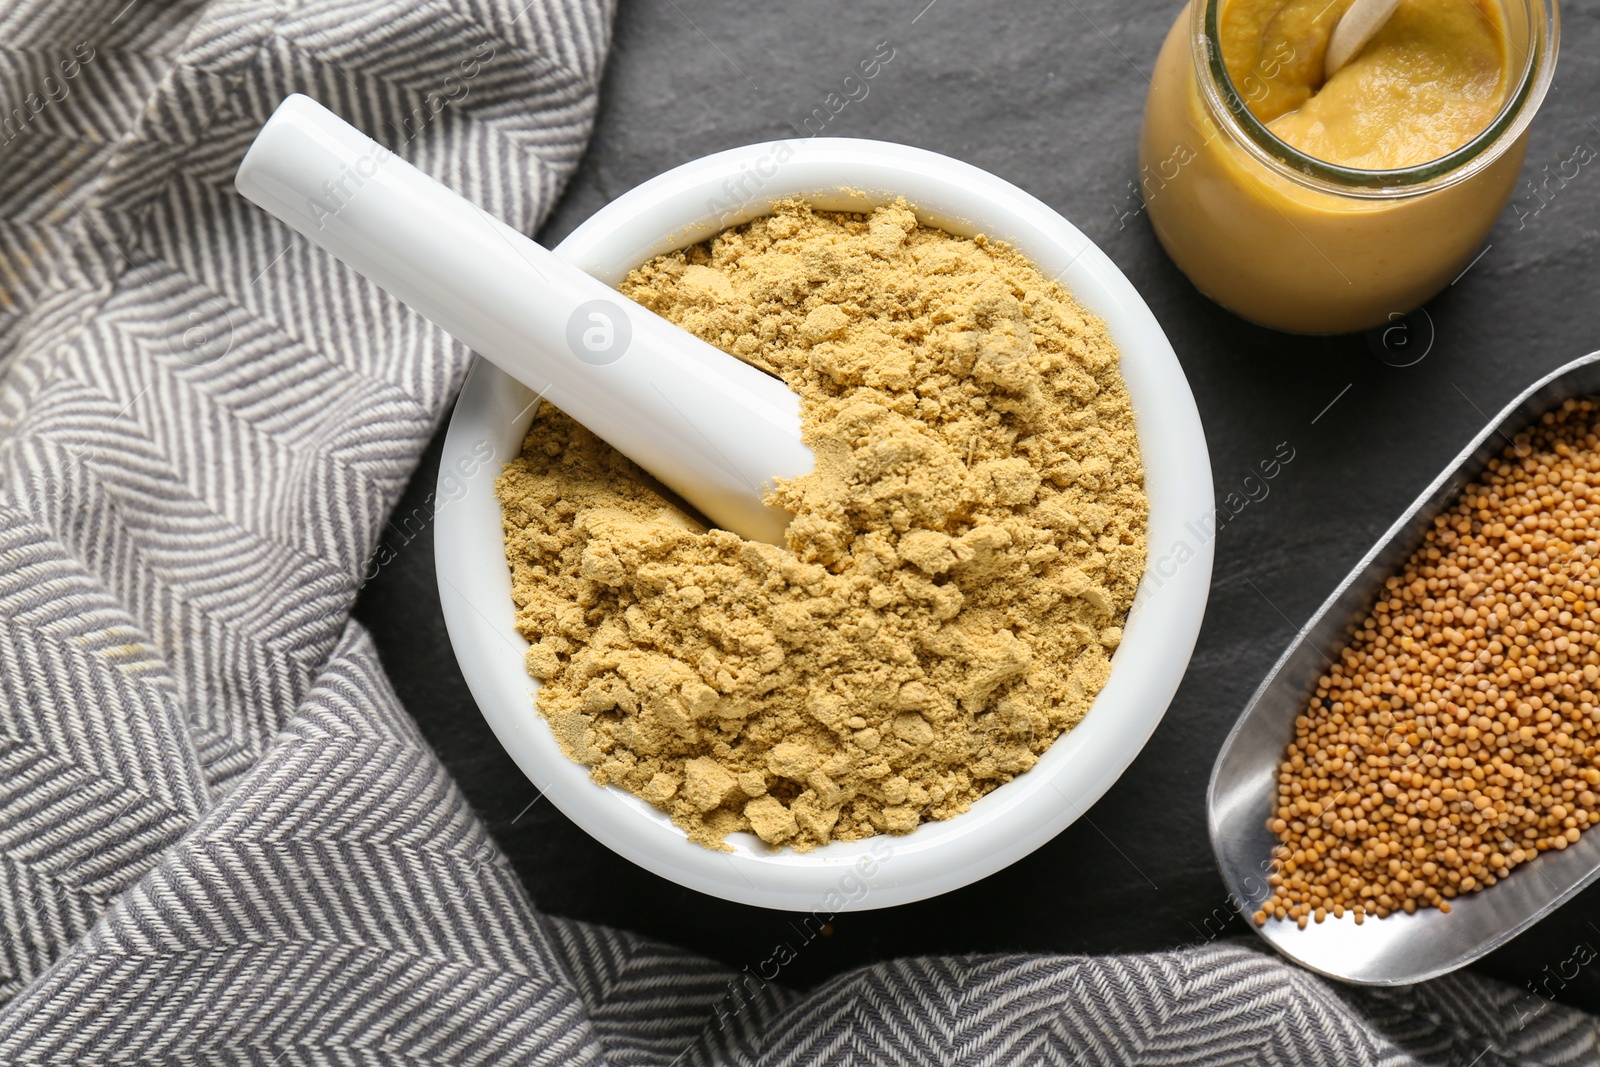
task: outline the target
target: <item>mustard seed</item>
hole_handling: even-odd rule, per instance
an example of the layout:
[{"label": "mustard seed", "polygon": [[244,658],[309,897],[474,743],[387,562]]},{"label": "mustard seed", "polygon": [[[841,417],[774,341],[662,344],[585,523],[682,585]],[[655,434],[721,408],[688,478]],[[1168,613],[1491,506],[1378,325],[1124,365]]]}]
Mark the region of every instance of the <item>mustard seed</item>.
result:
[{"label": "mustard seed", "polygon": [[1544,850],[1568,848],[1600,816],[1600,534],[1600,420],[1594,400],[1568,400],[1516,439],[1432,526],[1400,574],[1389,578],[1376,602],[1319,682],[1280,764],[1276,804],[1266,826],[1277,836],[1270,896],[1252,916],[1259,926],[1271,918],[1305,924],[1351,911],[1356,923],[1431,906],[1447,914],[1453,898],[1490,886]]}]

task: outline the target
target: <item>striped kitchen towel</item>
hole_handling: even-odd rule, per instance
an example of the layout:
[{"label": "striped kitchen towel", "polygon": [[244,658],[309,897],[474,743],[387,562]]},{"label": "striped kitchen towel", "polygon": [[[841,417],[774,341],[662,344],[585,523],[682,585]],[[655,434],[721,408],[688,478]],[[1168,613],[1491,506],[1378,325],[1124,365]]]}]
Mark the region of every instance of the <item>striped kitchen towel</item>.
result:
[{"label": "striped kitchen towel", "polygon": [[524,232],[535,230],[583,153],[609,37],[610,0],[15,0],[0,10],[0,892],[0,1064],[175,1064],[1248,1063],[1596,1063],[1597,1021],[1470,976],[1384,993],[1344,991],[1250,948],[1226,944],[1144,957],[914,959],[877,965],[801,994],[625,933],[542,915],[399,704],[350,609],[383,523],[463,377],[469,352],[239,197],[231,179],[250,139],[285,94],[305,91]]}]

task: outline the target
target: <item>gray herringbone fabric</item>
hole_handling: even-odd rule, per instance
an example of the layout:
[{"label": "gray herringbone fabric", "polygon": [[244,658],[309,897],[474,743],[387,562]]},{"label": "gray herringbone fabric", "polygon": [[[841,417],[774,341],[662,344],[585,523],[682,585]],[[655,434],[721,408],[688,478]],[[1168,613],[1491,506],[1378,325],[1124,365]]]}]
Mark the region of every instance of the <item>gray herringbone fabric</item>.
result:
[{"label": "gray herringbone fabric", "polygon": [[542,917],[399,705],[349,609],[381,525],[461,379],[469,355],[457,344],[235,196],[230,181],[247,143],[283,95],[306,91],[522,230],[535,228],[583,150],[609,35],[609,0],[316,0],[288,5],[255,0],[23,0],[0,18],[0,390],[0,1064],[1067,1063],[1596,1063],[1596,1021],[1469,977],[1381,995],[1346,993],[1250,949],[1225,945],[1147,957],[931,959],[882,964],[800,995],[623,933]]}]

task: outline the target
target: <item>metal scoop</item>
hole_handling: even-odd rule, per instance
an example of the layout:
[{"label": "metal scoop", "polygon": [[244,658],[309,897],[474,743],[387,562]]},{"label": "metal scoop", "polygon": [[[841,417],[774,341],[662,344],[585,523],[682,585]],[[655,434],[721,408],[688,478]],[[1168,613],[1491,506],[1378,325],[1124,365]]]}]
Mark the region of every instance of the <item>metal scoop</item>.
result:
[{"label": "metal scoop", "polygon": [[286,97],[262,129],[240,165],[235,183],[239,192],[431,320],[607,441],[718,524],[745,537],[782,545],[790,514],[761,502],[773,479],[798,477],[812,470],[815,459],[800,437],[799,399],[785,384],[680,329],[576,268],[404,161],[305,95]]},{"label": "metal scoop", "polygon": [[1251,927],[1280,953],[1319,973],[1353,982],[1377,985],[1408,984],[1441,975],[1472,962],[1525,930],[1600,877],[1600,832],[1591,829],[1565,850],[1544,852],[1488,888],[1455,897],[1448,915],[1430,907],[1356,924],[1352,914],[1299,929],[1294,922],[1273,920],[1258,928],[1249,917],[1271,892],[1266,880],[1276,837],[1265,827],[1275,801],[1279,762],[1320,677],[1365,617],[1385,579],[1398,572],[1422,540],[1428,526],[1517,434],[1567,398],[1600,394],[1600,355],[1597,351],[1541,379],[1494,417],[1370,550],[1298,634],[1259,687],[1224,744],[1215,764],[1208,793],[1209,825],[1215,853],[1233,902]]}]

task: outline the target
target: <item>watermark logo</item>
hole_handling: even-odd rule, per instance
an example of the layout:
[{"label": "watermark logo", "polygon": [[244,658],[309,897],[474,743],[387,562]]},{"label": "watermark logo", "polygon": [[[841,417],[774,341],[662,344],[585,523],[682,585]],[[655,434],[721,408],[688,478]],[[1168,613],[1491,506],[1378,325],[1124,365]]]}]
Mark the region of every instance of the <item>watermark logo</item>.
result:
[{"label": "watermark logo", "polygon": [[72,55],[58,62],[54,68],[44,68],[51,71],[29,92],[13,104],[0,105],[0,144],[9,144],[23,134],[40,114],[49,107],[66,99],[71,90],[69,82],[76,78],[85,66],[96,58],[97,52],[93,45],[83,41],[74,46]]},{"label": "watermark logo", "polygon": [[1517,231],[1523,230],[1573,182],[1580,176],[1585,168],[1600,156],[1587,142],[1577,142],[1570,154],[1553,165],[1547,163],[1536,176],[1524,179],[1523,183],[1529,195],[1512,201],[1511,208],[1518,221]]},{"label": "watermark logo", "polygon": [[1369,349],[1384,363],[1393,367],[1409,367],[1421,362],[1430,352],[1435,340],[1435,327],[1425,307],[1409,314],[1391,312],[1387,323],[1370,329],[1366,335]]},{"label": "watermark logo", "polygon": [[[1140,166],[1138,183],[1127,181],[1128,195],[1124,196],[1121,205],[1114,204],[1113,209],[1120,231],[1145,211],[1151,201],[1181,174],[1182,169],[1198,157],[1198,152],[1185,142],[1175,145],[1167,157],[1157,164],[1144,163]],[[1245,100],[1253,104],[1265,99],[1270,90],[1268,83],[1280,73],[1282,67],[1296,59],[1296,50],[1285,40],[1280,43],[1271,55],[1262,57],[1254,69],[1244,77],[1240,87],[1242,99],[1229,105],[1241,114],[1248,110]],[[1207,119],[1205,123],[1206,135],[1201,148],[1210,144],[1222,131]]]},{"label": "watermark logo", "polygon": [[201,366],[214,362],[228,353],[233,343],[232,309],[228,301],[219,295],[211,294],[187,311],[181,323],[183,327],[171,349],[178,359],[191,366]]},{"label": "watermark logo", "polygon": [[1514,1005],[1519,1021],[1517,1029],[1521,1030],[1529,1022],[1541,1016],[1570,982],[1578,978],[1581,970],[1588,966],[1600,956],[1589,942],[1578,942],[1567,957],[1555,964],[1545,964],[1538,977],[1525,983],[1528,993]]},{"label": "watermark logo", "polygon": [[871,55],[861,60],[852,72],[842,78],[838,85],[839,91],[829,91],[820,104],[795,128],[797,133],[809,138],[821,135],[829,124],[851,103],[863,101],[870,93],[870,83],[897,54],[895,47],[886,39],[877,43]]},{"label": "watermark logo", "polygon": [[[446,107],[464,101],[471,91],[471,83],[495,55],[493,44],[481,43],[474,49],[473,58],[461,60],[458,65],[459,73],[445,76],[441,89],[427,92],[423,103],[397,122],[390,122],[398,138],[396,145],[408,143],[417,138]],[[323,199],[312,197],[307,199],[307,212],[316,222],[318,230],[325,229],[330,219],[336,218],[366,183],[377,175],[380,169],[397,156],[390,146],[374,141],[370,149],[351,164],[345,163],[338,178],[325,181],[322,187]]]},{"label": "watermark logo", "polygon": [[1149,564],[1130,614],[1130,621],[1143,607],[1149,590],[1158,589],[1174,578],[1188,561],[1197,557],[1202,549],[1230,522],[1250,505],[1265,500],[1270,492],[1270,483],[1297,457],[1296,449],[1287,440],[1276,445],[1272,455],[1260,460],[1239,483],[1239,489],[1226,493],[1218,504],[1206,514],[1184,522],[1184,534],[1168,553]]},{"label": "watermark logo", "polygon": [[753,1003],[769,982],[775,981],[785,967],[796,959],[802,951],[818,937],[828,937],[833,933],[832,919],[848,903],[859,903],[869,897],[882,866],[894,856],[894,846],[886,839],[880,837],[873,840],[868,854],[862,855],[846,868],[835,884],[809,913],[800,916],[798,923],[791,919],[790,926],[796,937],[778,942],[769,956],[755,964],[748,964],[727,982],[727,993],[712,1005],[719,1029],[725,1029],[734,1018]]},{"label": "watermark logo", "polygon": [[789,123],[798,136],[778,142],[772,150],[749,162],[740,164],[739,175],[724,180],[719,196],[707,197],[706,212],[725,226],[741,218],[746,208],[760,197],[762,191],[795,154],[797,144],[823,134],[829,124],[851,104],[865,100],[871,89],[870,83],[897,54],[895,47],[885,39],[877,43],[871,55],[861,60],[838,84],[839,91],[830,91],[800,124]]},{"label": "watermark logo", "polygon": [[329,219],[336,218],[368,180],[376,176],[380,168],[396,156],[387,146],[373,142],[370,150],[361,156],[352,164],[343,164],[338,180],[325,180],[322,189],[326,199],[322,200],[313,197],[307,198],[307,213],[315,219],[319,230],[326,228]]},{"label": "watermark logo", "polygon": [[475,443],[468,454],[458,457],[452,466],[440,466],[436,492],[429,492],[421,505],[404,514],[397,509],[386,525],[386,531],[394,533],[393,539],[385,533],[367,563],[358,588],[376,579],[380,571],[397,557],[400,551],[428,529],[443,509],[466,497],[469,483],[482,471],[496,469],[494,448],[486,439]]},{"label": "watermark logo", "polygon": [[397,143],[409,143],[422,133],[446,107],[464,101],[471,92],[471,83],[496,56],[496,49],[492,43],[485,41],[475,46],[471,57],[460,61],[457,65],[459,73],[446,76],[438,88],[426,93],[420,106],[412,108],[410,112],[397,121],[391,119],[388,123],[398,139]]},{"label": "watermark logo", "polygon": [[569,350],[582,362],[595,366],[603,366],[615,363],[624,355],[631,341],[631,324],[623,308],[615,302],[607,299],[596,299],[580,304],[569,317],[566,329],[566,337]]}]

